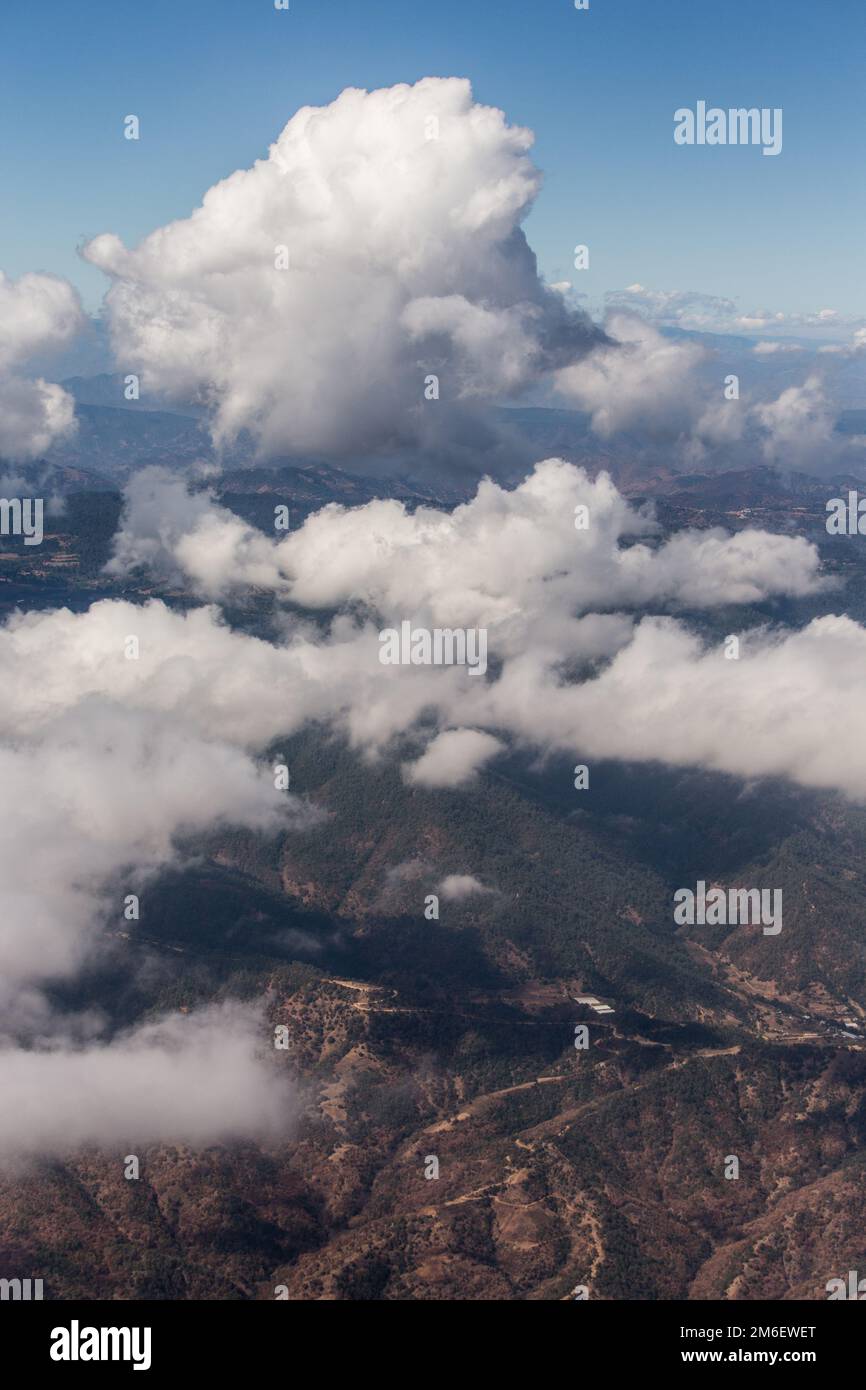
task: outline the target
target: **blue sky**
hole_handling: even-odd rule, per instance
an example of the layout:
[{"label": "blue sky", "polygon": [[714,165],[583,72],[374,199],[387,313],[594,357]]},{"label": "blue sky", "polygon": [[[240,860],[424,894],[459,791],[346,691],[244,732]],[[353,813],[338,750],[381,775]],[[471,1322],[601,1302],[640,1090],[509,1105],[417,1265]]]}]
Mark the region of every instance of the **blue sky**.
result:
[{"label": "blue sky", "polygon": [[[572,280],[593,299],[637,281],[653,289],[695,290],[735,299],[744,313],[759,307],[805,313],[830,306],[843,314],[866,314],[862,253],[866,189],[863,173],[865,8],[861,0],[729,0],[725,5],[689,0],[591,0],[589,12],[576,12],[572,0],[293,0],[289,12],[276,12],[270,0],[149,0],[146,4],[9,0],[0,17],[0,268],[13,275],[34,268],[67,275],[96,307],[103,278],[75,255],[81,241],[107,229],[133,244],[155,226],[190,212],[210,183],[259,157],[299,105],[328,103],[345,85],[376,87],[432,74],[470,76],[477,99],[503,107],[511,121],[533,127],[546,185],[526,227],[547,278]],[[673,111],[702,99],[720,106],[783,107],[784,147],[778,158],[764,158],[757,147],[685,148],[673,144]],[[577,241],[591,246],[591,270],[575,274],[570,252]],[[122,139],[122,120],[130,112],[140,116],[143,137],[136,143]]]}]

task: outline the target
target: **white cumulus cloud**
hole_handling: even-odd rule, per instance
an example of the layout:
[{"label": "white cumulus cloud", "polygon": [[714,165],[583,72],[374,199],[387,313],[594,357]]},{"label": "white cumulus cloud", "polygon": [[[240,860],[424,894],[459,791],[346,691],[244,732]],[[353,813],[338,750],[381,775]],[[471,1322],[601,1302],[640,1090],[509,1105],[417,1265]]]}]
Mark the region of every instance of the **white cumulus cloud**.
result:
[{"label": "white cumulus cloud", "polygon": [[0,457],[21,462],[37,457],[56,441],[71,434],[75,428],[74,400],[58,385],[27,374],[26,365],[30,358],[63,345],[83,328],[85,320],[77,293],[70,284],[61,278],[46,274],[28,273],[13,281],[0,270]]},{"label": "white cumulus cloud", "polygon": [[484,732],[468,729],[445,730],[430,742],[422,756],[403,770],[406,780],[411,784],[429,788],[460,787],[470,781],[482,766],[504,749],[505,745],[498,739]]},{"label": "white cumulus cloud", "polygon": [[[414,84],[369,92],[349,88],[327,107],[299,109],[261,160],[210,188],[191,217],[159,228],[130,250],[112,233],[100,234],[85,247],[85,256],[112,278],[107,304],[116,356],[122,365],[143,375],[144,389],[202,398],[213,406],[213,436],[222,443],[249,429],[265,453],[378,448],[384,445],[437,440],[443,406],[520,388],[548,368],[574,359],[599,333],[540,280],[521,226],[540,187],[540,173],[529,158],[532,134],[507,123],[502,111],[475,103],[466,79],[428,77]],[[425,380],[430,372],[441,377],[440,402],[424,400]]]}]

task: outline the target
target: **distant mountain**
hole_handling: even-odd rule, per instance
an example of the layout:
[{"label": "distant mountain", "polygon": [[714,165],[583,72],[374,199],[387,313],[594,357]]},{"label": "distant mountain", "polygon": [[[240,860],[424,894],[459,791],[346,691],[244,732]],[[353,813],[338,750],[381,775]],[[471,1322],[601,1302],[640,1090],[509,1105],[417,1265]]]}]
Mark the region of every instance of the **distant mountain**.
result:
[{"label": "distant mountain", "polygon": [[[623,490],[632,493],[662,489],[681,471],[674,440],[650,440],[640,431],[622,432],[607,440],[593,434],[588,413],[542,406],[510,406],[491,409],[487,417],[495,447],[487,462],[483,453],[471,466],[421,456],[409,449],[335,461],[302,454],[261,461],[252,438],[244,434],[226,450],[215,451],[201,407],[190,405],[155,409],[144,401],[126,402],[121,374],[101,374],[91,377],[70,377],[63,383],[77,401],[78,432],[69,440],[57,443],[46,455],[50,463],[93,471],[122,485],[134,469],[155,463],[180,471],[200,462],[214,464],[229,477],[228,491],[261,491],[264,475],[290,468],[302,470],[335,468],[341,475],[340,495],[348,496],[347,477],[375,479],[379,495],[406,495],[448,505],[472,495],[480,478],[489,471],[507,485],[514,485],[541,459],[558,455],[594,474],[606,469]],[[846,442],[846,472],[866,471],[866,410],[840,410],[836,428]],[[746,470],[760,454],[760,441],[746,439],[726,450],[719,450],[706,465],[716,471]],[[747,367],[749,381],[767,371],[765,360],[750,357]],[[719,364],[719,370],[743,371],[743,363],[731,360]],[[240,472],[254,473],[259,481],[244,488]],[[789,383],[776,381],[777,390]]]},{"label": "distant mountain", "polygon": [[80,403],[75,410],[79,428],[70,439],[55,444],[44,456],[51,463],[95,470],[119,484],[123,483],[132,471],[148,464],[159,464],[177,470],[213,455],[210,439],[201,423],[187,416],[158,411],[128,409],[120,406],[95,405]]}]

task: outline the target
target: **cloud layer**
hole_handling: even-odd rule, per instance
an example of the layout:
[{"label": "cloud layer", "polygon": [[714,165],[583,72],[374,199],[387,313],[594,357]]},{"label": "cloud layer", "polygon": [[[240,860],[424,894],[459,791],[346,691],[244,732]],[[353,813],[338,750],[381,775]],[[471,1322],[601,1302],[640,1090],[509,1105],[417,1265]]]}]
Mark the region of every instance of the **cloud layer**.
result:
[{"label": "cloud layer", "polygon": [[657,545],[657,528],[650,514],[633,509],[605,473],[592,480],[583,469],[552,458],[539,464],[519,487],[509,490],[485,479],[471,501],[448,512],[421,507],[411,513],[398,501],[378,500],[357,508],[328,505],[279,542],[272,541],[200,492],[190,497],[184,482],[161,469],[146,469],[132,480],[110,570],[119,576],[144,563],[164,578],[183,578],[198,596],[219,599],[239,585],[267,587],[302,607],[315,610],[359,602],[383,617],[492,628],[500,655],[544,642],[548,634],[567,651],[571,636],[585,649],[591,629],[577,615],[657,603],[705,606],[750,602],[775,594],[805,595],[821,588],[817,551],[806,540],[747,530],[732,536],[721,530],[685,531]]},{"label": "cloud layer", "polygon": [[[821,618],[800,632],[750,632],[739,660],[726,660],[722,647],[707,649],[676,616],[648,616],[635,623],[635,610],[701,608],[820,593],[824,585],[815,548],[805,540],[759,532],[685,531],[661,541],[650,517],[631,508],[605,475],[593,480],[571,465],[549,459],[512,492],[485,481],[471,502],[446,513],[381,500],[356,509],[328,506],[281,542],[270,541],[199,493],[191,532],[181,534],[170,521],[187,507],[179,482],[158,473],[133,484],[119,548],[128,564],[140,554],[212,597],[251,580],[305,609],[343,611],[325,627],[288,616],[285,643],[274,646],[225,631],[202,612],[182,618],[150,608],[164,664],[189,639],[172,630],[195,622],[200,628],[194,681],[166,683],[156,672],[146,688],[148,702],[164,701],[163,688],[197,704],[202,720],[235,718],[225,701],[228,684],[249,729],[264,737],[318,718],[341,728],[357,746],[375,750],[434,714],[438,728],[426,751],[406,771],[419,786],[460,785],[493,753],[505,735],[529,747],[555,749],[581,756],[650,759],[722,769],[748,777],[772,772],[809,784],[866,796],[866,756],[850,696],[851,680],[866,679],[866,635],[846,618]],[[473,679],[464,668],[382,667],[377,660],[379,627],[408,620],[417,625],[487,628],[490,669],[485,680]],[[841,759],[828,756],[823,731],[829,720],[848,731]],[[167,489],[161,534],[153,536],[151,490]],[[575,529],[575,508],[587,508],[588,529]],[[137,510],[140,487],[150,498],[142,513]],[[255,693],[245,702],[241,684]]]},{"label": "cloud layer", "polygon": [[162,1142],[201,1145],[252,1137],[271,1138],[285,1132],[294,1109],[289,1085],[262,1063],[263,1020],[250,1008],[230,1005],[209,1008],[140,1026],[113,1040],[111,1045],[90,1044],[76,1048],[0,1049],[3,1085],[0,1089],[0,1160],[60,1153],[97,1141],[106,1146],[140,1153],[142,1145]]}]

